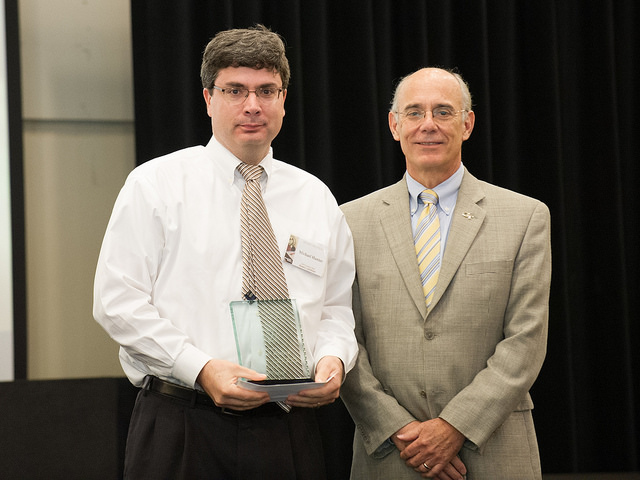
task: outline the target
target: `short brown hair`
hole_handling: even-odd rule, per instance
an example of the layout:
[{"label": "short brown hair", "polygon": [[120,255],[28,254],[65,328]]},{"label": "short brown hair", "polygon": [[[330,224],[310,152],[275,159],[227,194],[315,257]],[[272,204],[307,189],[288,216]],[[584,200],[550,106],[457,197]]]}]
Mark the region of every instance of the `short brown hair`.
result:
[{"label": "short brown hair", "polygon": [[247,67],[257,69],[265,68],[280,74],[283,83],[282,87],[287,89],[290,77],[290,68],[285,52],[285,47],[282,37],[259,23],[254,27],[243,29],[233,29],[219,32],[208,44],[204,52],[201,68],[201,79],[203,88],[212,90],[220,70],[230,67]]}]

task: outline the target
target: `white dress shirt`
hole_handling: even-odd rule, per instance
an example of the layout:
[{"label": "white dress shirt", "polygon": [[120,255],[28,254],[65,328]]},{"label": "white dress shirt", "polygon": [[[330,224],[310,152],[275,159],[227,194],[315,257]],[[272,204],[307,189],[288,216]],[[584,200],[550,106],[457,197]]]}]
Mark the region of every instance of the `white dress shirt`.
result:
[{"label": "white dress shirt", "polygon": [[[242,267],[240,224],[240,204],[244,180],[236,169],[239,160],[213,138],[207,145],[188,148],[147,162],[132,171],[118,196],[105,235],[97,266],[94,289],[94,317],[120,346],[120,358],[124,371],[134,385],[140,386],[147,374],[176,383],[195,388],[197,375],[208,360],[215,358],[238,362],[229,303],[241,299]],[[291,235],[317,245],[325,257],[319,276],[283,261],[283,266],[291,298],[295,299],[299,308],[304,339],[312,372],[318,359],[328,355],[340,357],[349,372],[358,354],[351,308],[351,289],[355,272],[351,233],[333,195],[321,181],[303,170],[274,159],[271,150],[261,163],[265,170],[261,180],[264,199],[282,257]]]}]

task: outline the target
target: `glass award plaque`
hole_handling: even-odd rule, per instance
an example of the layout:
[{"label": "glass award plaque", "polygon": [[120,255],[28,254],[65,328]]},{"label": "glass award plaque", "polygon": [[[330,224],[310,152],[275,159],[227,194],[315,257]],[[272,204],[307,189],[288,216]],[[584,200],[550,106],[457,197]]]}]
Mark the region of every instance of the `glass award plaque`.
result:
[{"label": "glass award plaque", "polygon": [[280,300],[267,300],[235,301],[230,303],[230,307],[233,324],[239,364],[256,371],[267,375],[267,380],[255,383],[270,384],[300,383],[312,381],[308,363],[297,306],[294,299],[284,299]]}]

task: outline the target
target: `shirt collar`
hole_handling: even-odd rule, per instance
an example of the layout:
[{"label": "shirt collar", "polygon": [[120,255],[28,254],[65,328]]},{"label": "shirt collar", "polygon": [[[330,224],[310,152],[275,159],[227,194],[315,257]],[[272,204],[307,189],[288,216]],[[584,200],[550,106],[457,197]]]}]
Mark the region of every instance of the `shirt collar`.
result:
[{"label": "shirt collar", "polygon": [[[464,172],[464,168],[461,162],[461,164],[455,173],[446,180],[432,189],[438,196],[438,209],[448,216],[452,213],[456,203],[458,191],[459,190]],[[410,199],[410,209],[411,215],[415,214],[418,208],[418,198],[421,192],[426,188],[407,173],[406,178]]]},{"label": "shirt collar", "polygon": [[[222,144],[218,142],[214,135],[212,136],[205,148],[208,154],[213,161],[215,166],[220,169],[223,176],[229,184],[232,184],[236,178],[242,178],[242,176],[237,170],[237,166],[242,162],[226,148]],[[266,174],[266,180],[270,177],[273,166],[273,151],[271,146],[267,154],[259,164],[263,167]]]}]

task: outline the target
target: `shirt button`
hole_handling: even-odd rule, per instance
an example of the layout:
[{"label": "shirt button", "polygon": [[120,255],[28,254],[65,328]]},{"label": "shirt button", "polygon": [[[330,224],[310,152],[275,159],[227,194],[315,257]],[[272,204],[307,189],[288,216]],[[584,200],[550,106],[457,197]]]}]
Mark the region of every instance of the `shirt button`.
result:
[{"label": "shirt button", "polygon": [[420,395],[422,398],[426,398],[427,397],[427,393],[424,391],[420,391]]}]

